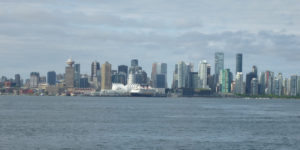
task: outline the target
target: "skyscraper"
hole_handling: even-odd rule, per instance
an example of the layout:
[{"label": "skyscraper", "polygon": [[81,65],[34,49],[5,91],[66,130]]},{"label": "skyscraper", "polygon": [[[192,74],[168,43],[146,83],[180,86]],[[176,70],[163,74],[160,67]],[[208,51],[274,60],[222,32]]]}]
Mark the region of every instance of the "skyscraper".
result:
[{"label": "skyscraper", "polygon": [[242,70],[243,64],[243,54],[239,53],[237,54],[236,55],[236,73],[239,72],[243,72],[243,68]]},{"label": "skyscraper", "polygon": [[128,72],[128,66],[124,65],[119,65],[118,67],[118,71],[119,73],[122,72],[126,74],[127,76]]},{"label": "skyscraper", "polygon": [[158,66],[158,63],[153,63],[152,66],[151,79],[153,88],[154,87],[156,87],[156,76],[158,73],[158,68],[157,70]]},{"label": "skyscraper", "polygon": [[237,94],[244,94],[244,88],[243,77],[243,73],[242,72],[238,72],[236,75],[235,84],[235,91],[233,91]]},{"label": "skyscraper", "polygon": [[100,64],[99,62],[95,61],[93,63],[92,61],[91,68],[91,81],[100,82],[101,78],[99,77],[101,77]]},{"label": "skyscraper", "polygon": [[172,89],[177,89],[178,87],[178,64],[175,64],[175,69],[173,73]]},{"label": "skyscraper", "polygon": [[67,63],[67,67],[65,69],[65,84],[67,88],[74,88],[75,71],[75,70],[73,66],[74,62],[72,59],[69,59],[65,62]]},{"label": "skyscraper", "polygon": [[265,72],[261,72],[259,78],[259,93],[260,95],[264,95],[265,93]]},{"label": "skyscraper", "polygon": [[47,74],[47,81],[48,85],[56,85],[56,72],[54,71],[49,71]]},{"label": "skyscraper", "polygon": [[230,69],[225,69],[220,72],[220,77],[219,77],[221,85],[221,89],[222,93],[230,93],[231,91],[232,76],[232,72],[231,74]]},{"label": "skyscraper", "polygon": [[257,80],[257,70],[256,66],[253,66],[252,68],[252,72],[251,72],[247,74],[246,75],[246,86],[245,93],[249,95],[251,95],[251,83],[252,79],[256,78]]},{"label": "skyscraper", "polygon": [[270,95],[273,94],[273,84],[274,76],[274,72],[268,71],[265,72],[265,78],[264,76],[265,81],[264,86],[265,89],[264,90],[266,95]]},{"label": "skyscraper", "polygon": [[112,85],[111,72],[111,64],[107,62],[106,61],[103,65],[102,63],[101,72],[101,89],[104,90],[108,90],[112,89]]},{"label": "skyscraper", "polygon": [[31,72],[30,77],[30,88],[37,88],[39,83],[40,77],[39,73],[37,72]]},{"label": "skyscraper", "polygon": [[200,88],[199,81],[199,77],[198,72],[190,72],[189,75],[190,76],[189,79],[190,85],[189,83],[190,87],[191,88],[195,89]]},{"label": "skyscraper", "polygon": [[[167,64],[165,63],[153,63],[152,66],[152,70],[151,77],[152,85],[153,87],[157,87],[157,83],[158,83],[156,76],[157,78],[157,75],[162,75],[166,78],[163,80],[160,79],[160,81],[164,81],[164,83],[159,83],[161,89],[162,88],[167,88]],[[163,76],[159,76],[160,78]],[[160,85],[165,85],[163,86]]]},{"label": "skyscraper", "polygon": [[75,75],[74,80],[75,84],[74,82],[75,86],[75,87],[79,88],[80,86],[80,76],[81,78],[80,71],[80,64],[76,64],[74,65],[75,71]]},{"label": "skyscraper", "polygon": [[80,87],[81,88],[89,88],[88,76],[84,76],[80,78],[80,85],[79,83]]},{"label": "skyscraper", "polygon": [[207,76],[208,64],[206,60],[204,60],[200,62],[199,67],[198,75],[200,83],[200,88],[204,88],[205,89],[209,88],[207,84]]},{"label": "skyscraper", "polygon": [[299,96],[300,94],[300,76],[297,76],[297,96]]},{"label": "skyscraper", "polygon": [[16,88],[17,87],[21,87],[21,83],[20,74],[16,74],[15,77]]},{"label": "skyscraper", "polygon": [[251,81],[251,89],[250,92],[251,90],[251,95],[258,95],[258,82],[257,78],[253,78]]},{"label": "skyscraper", "polygon": [[125,72],[120,72],[116,70],[112,70],[111,75],[112,73],[112,83],[119,83],[125,85],[126,85],[126,79],[127,81],[126,74]]},{"label": "skyscraper", "polygon": [[125,85],[127,84],[128,74],[128,66],[124,65],[120,65],[119,67],[118,65],[118,74],[120,78],[120,82]]},{"label": "skyscraper", "polygon": [[219,75],[220,73],[220,71],[224,70],[224,53],[220,52],[216,52],[215,55],[215,74]]},{"label": "skyscraper", "polygon": [[131,67],[134,67],[139,66],[138,61],[138,59],[132,59],[131,62]]},{"label": "skyscraper", "polygon": [[280,96],[284,93],[283,90],[283,77],[281,73],[280,72],[274,80],[274,94],[278,96]]},{"label": "skyscraper", "polygon": [[290,79],[290,95],[293,96],[297,96],[297,80],[298,76],[296,75],[292,75]]},{"label": "skyscraper", "polygon": [[207,69],[207,76],[210,76],[211,74],[211,66],[212,65],[208,64]]},{"label": "skyscraper", "polygon": [[258,74],[257,75],[258,71],[257,66],[254,65],[252,68],[252,72],[254,72],[257,76]]},{"label": "skyscraper", "polygon": [[187,86],[186,82],[188,78],[187,77],[188,74],[186,73],[188,72],[187,65],[186,66],[185,62],[181,61],[178,63],[178,86],[176,87],[181,88],[186,88],[186,84]]},{"label": "skyscraper", "polygon": [[156,74],[156,81],[155,79],[156,85],[155,83],[156,87],[157,88],[165,88],[165,79],[166,79],[164,74]]},{"label": "skyscraper", "polygon": [[135,79],[134,83],[144,85],[146,85],[148,81],[147,73],[143,70],[138,70],[134,75],[134,79]]}]

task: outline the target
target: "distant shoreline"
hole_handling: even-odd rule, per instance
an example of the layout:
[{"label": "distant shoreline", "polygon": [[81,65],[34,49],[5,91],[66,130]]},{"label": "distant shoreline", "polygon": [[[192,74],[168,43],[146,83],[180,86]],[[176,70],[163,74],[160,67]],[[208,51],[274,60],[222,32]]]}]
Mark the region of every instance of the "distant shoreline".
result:
[{"label": "distant shoreline", "polygon": [[300,99],[300,97],[287,97],[269,96],[247,96],[225,95],[226,96],[222,95],[202,96],[106,96],[108,95],[102,96],[98,96],[100,95],[95,96],[81,95],[72,96],[58,95],[59,96],[51,95],[22,95],[6,94],[2,94],[1,96],[24,96],[41,97],[141,97],[158,98],[215,98],[226,99],[230,98],[239,99],[262,99],[260,100],[269,99]]}]

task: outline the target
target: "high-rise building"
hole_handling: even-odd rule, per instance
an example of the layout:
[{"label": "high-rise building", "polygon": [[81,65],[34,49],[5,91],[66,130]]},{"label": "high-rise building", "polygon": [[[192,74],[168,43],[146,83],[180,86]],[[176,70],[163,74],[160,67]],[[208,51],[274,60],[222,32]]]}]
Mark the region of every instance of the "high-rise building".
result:
[{"label": "high-rise building", "polygon": [[56,85],[56,72],[54,71],[49,71],[47,74],[47,81],[48,85]]},{"label": "high-rise building", "polygon": [[156,78],[155,76],[156,80],[155,79],[156,84],[155,82],[156,88],[165,88],[165,83],[166,77],[165,79],[165,74],[156,74]]},{"label": "high-rise building", "polygon": [[65,84],[67,88],[74,88],[75,70],[73,66],[74,65],[74,61],[71,59],[69,59],[65,62],[67,63],[67,67],[65,69]]},{"label": "high-rise building", "polygon": [[162,88],[167,88],[167,64],[165,63],[153,63],[152,66],[152,70],[151,77],[152,85],[153,87],[157,87],[157,83],[158,83],[156,78],[158,74],[159,75],[162,75],[160,74],[164,75],[165,79],[164,80],[160,80],[160,81],[164,81],[164,83],[159,83],[159,85],[164,85],[163,87],[159,86]]},{"label": "high-rise building", "polygon": [[198,75],[200,83],[200,88],[208,89],[209,88],[207,84],[207,76],[208,64],[206,60],[202,61],[201,61],[199,65],[199,70]]},{"label": "high-rise building", "polygon": [[[140,73],[139,74],[142,72],[142,67],[138,66],[138,60],[137,59],[133,59],[132,61],[131,59],[131,67],[129,69],[129,74],[132,74],[136,76],[136,74]],[[138,78],[137,76],[136,78]]]},{"label": "high-rise building", "polygon": [[38,82],[43,83],[41,84],[47,83],[47,79],[46,76],[41,76],[40,79],[40,81]]},{"label": "high-rise building", "polygon": [[101,80],[101,74],[100,67],[100,63],[96,61],[94,61],[93,63],[92,61],[91,68],[91,81],[98,82],[102,81]]},{"label": "high-rise building", "polygon": [[189,77],[190,81],[189,81],[191,86],[189,87],[195,89],[200,88],[199,81],[199,79],[198,72],[191,72],[189,73],[190,79]]},{"label": "high-rise building", "polygon": [[251,95],[251,83],[252,79],[256,78],[257,80],[257,75],[253,72],[249,72],[251,73],[246,74],[246,84],[245,93],[249,95]]},{"label": "high-rise building", "polygon": [[111,68],[112,68],[110,63],[106,62],[103,65],[102,63],[101,72],[101,89],[104,90],[108,90],[112,89],[112,85],[111,72]]},{"label": "high-rise building", "polygon": [[280,80],[276,77],[274,80],[274,84],[273,82],[274,88],[274,95],[280,96],[281,95],[280,90]]},{"label": "high-rise building", "polygon": [[250,89],[251,93],[249,94],[254,95],[258,95],[258,82],[257,78],[252,78],[251,83],[251,91]]},{"label": "high-rise building", "polygon": [[15,77],[16,88],[17,87],[21,87],[21,83],[20,74],[16,74]]},{"label": "high-rise building", "polygon": [[290,97],[291,93],[291,78],[288,78],[287,83],[287,95],[289,95]]},{"label": "high-rise building", "polygon": [[80,77],[81,79],[80,70],[80,64],[76,64],[74,65],[75,73],[74,80],[75,84],[74,82],[75,85],[74,86],[78,88],[80,87]]},{"label": "high-rise building", "polygon": [[282,92],[283,94],[284,95],[289,95],[288,90],[288,79],[286,78],[284,78],[282,83],[283,87],[282,86],[283,90]]},{"label": "high-rise building", "polygon": [[187,75],[188,75],[187,72],[188,72],[187,69],[187,64],[186,66],[185,62],[182,61],[178,63],[178,88],[186,88],[186,84],[187,86],[186,82],[188,78]]},{"label": "high-rise building", "polygon": [[296,75],[292,75],[290,79],[290,95],[293,96],[297,96],[297,82],[298,76]]},{"label": "high-rise building", "polygon": [[261,72],[259,78],[259,95],[264,95],[265,93],[265,72]]},{"label": "high-rise building", "polygon": [[284,93],[283,90],[283,77],[281,73],[280,72],[274,80],[274,85],[273,83],[274,87],[274,94],[278,96],[280,96]]},{"label": "high-rise building", "polygon": [[257,76],[258,74],[257,75],[258,71],[257,66],[254,65],[252,68],[252,72],[254,72]]},{"label": "high-rise building", "polygon": [[127,79],[126,80],[126,76],[125,72],[119,72],[115,70],[112,70],[111,75],[112,73],[112,83],[119,83],[125,85],[127,85],[125,83]]},{"label": "high-rise building", "polygon": [[90,86],[88,80],[88,75],[83,75],[82,77],[81,75],[80,82],[79,86],[80,84],[80,88],[89,88]]},{"label": "high-rise building", "polygon": [[134,75],[134,79],[135,79],[134,83],[138,84],[145,85],[148,83],[148,79],[147,74],[146,72],[142,70],[138,70]]},{"label": "high-rise building", "polygon": [[236,73],[239,72],[243,72],[243,68],[242,70],[243,66],[243,54],[239,53],[237,54],[236,55]]},{"label": "high-rise building", "polygon": [[222,93],[230,93],[231,91],[232,76],[232,72],[231,74],[230,69],[225,69],[220,72],[220,77],[219,77],[221,85],[221,89]]},{"label": "high-rise building", "polygon": [[299,96],[300,94],[300,76],[297,76],[297,96]]},{"label": "high-rise building", "polygon": [[126,74],[127,76],[128,72],[128,66],[124,65],[119,65],[118,68],[118,73],[122,72]]},{"label": "high-rise building", "polygon": [[131,62],[131,67],[135,67],[139,66],[138,61],[138,59],[132,59]]},{"label": "high-rise building", "polygon": [[124,65],[120,65],[119,67],[118,65],[118,74],[124,77],[120,77],[122,78],[125,77],[124,82],[123,79],[120,79],[121,83],[125,85],[127,84],[128,74],[128,66]]},{"label": "high-rise building", "polygon": [[207,69],[207,76],[210,76],[211,74],[211,66],[212,65],[208,64]]},{"label": "high-rise building", "polygon": [[251,92],[251,83],[252,79],[256,78],[257,80],[257,67],[255,66],[252,67],[252,72],[246,74],[246,84],[245,93],[249,95],[253,94]]},{"label": "high-rise building", "polygon": [[224,53],[222,52],[216,52],[215,55],[215,74],[219,75],[220,73],[220,71],[224,70]]},{"label": "high-rise building", "polygon": [[40,76],[38,72],[31,72],[30,77],[30,88],[37,88],[40,80]]},{"label": "high-rise building", "polygon": [[172,89],[177,89],[178,87],[178,64],[175,64],[175,69],[173,73],[173,80],[172,85]]},{"label": "high-rise building", "polygon": [[161,63],[161,66],[160,73],[164,75],[165,77],[164,81],[165,80],[164,84],[164,88],[168,88],[167,75],[168,77],[167,70],[167,64],[165,63]]},{"label": "high-rise building", "polygon": [[264,90],[266,95],[270,95],[273,94],[273,87],[274,73],[270,71],[266,71],[265,74],[265,78],[264,76],[265,81],[264,86]]},{"label": "high-rise building", "polygon": [[235,91],[233,91],[237,94],[244,94],[244,88],[243,77],[243,73],[242,72],[238,72],[236,76],[235,83]]}]

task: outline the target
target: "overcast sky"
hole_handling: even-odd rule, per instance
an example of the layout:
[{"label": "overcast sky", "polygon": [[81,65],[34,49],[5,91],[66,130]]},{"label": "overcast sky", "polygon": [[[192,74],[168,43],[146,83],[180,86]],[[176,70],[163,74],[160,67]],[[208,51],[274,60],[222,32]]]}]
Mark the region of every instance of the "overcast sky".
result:
[{"label": "overcast sky", "polygon": [[300,0],[294,0],[184,0],[69,0],[0,0],[0,74],[10,77],[19,72],[23,78],[28,77],[30,72],[37,71],[46,76],[47,71],[54,70],[58,73],[63,73],[66,60],[71,56],[76,62],[81,64],[82,73],[90,73],[90,65],[92,61],[96,60],[102,63],[109,61],[115,70],[119,64],[129,65],[132,58],[137,58],[150,76],[151,64],[155,62],[168,62],[168,74],[171,82],[171,75],[174,69],[174,64],[181,60],[194,63],[196,67],[200,61],[205,59],[214,67],[214,52],[221,51],[225,53],[225,68],[231,68],[235,73],[235,53],[244,53],[244,73],[250,71],[252,65],[257,65],[259,71],[270,70],[276,73],[282,72],[286,75],[295,74],[300,74]]}]

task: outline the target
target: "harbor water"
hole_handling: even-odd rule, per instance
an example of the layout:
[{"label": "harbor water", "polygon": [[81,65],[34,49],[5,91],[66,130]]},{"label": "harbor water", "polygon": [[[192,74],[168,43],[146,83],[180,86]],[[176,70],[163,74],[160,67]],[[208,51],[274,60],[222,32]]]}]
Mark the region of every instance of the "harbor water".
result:
[{"label": "harbor water", "polygon": [[3,150],[37,149],[41,150],[45,149],[88,149],[92,150],[99,149],[113,149],[117,150],[126,149],[141,150],[139,149],[167,150],[165,149],[174,150],[204,149],[215,150],[251,150],[300,150],[300,100],[273,99],[269,100],[218,98],[161,98],[107,97],[42,97],[20,96],[0,96],[0,149]]}]

